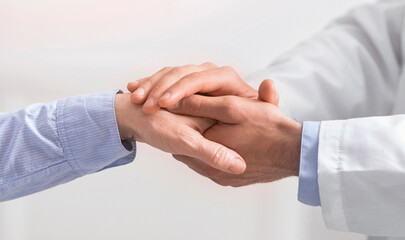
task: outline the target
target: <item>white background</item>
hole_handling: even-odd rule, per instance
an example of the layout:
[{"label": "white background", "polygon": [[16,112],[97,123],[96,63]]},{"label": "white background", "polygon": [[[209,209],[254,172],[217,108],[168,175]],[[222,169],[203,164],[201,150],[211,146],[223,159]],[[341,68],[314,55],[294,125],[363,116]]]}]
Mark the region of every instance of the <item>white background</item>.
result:
[{"label": "white background", "polygon": [[[0,111],[12,111],[34,102],[45,102],[75,95],[124,88],[127,82],[149,75],[165,66],[211,61],[219,65],[232,65],[245,77],[270,63],[275,57],[322,28],[326,24],[352,7],[368,0],[253,0],[249,1],[223,0],[188,1],[184,0],[80,0],[0,0]],[[0,239],[10,240],[133,239],[306,239],[314,240],[332,239],[365,239],[360,235],[335,232],[325,229],[319,208],[308,207],[297,202],[297,179],[287,179],[275,183],[251,186],[237,189],[218,186],[192,172],[166,154],[139,143],[137,159],[132,164],[84,177],[69,183],[34,195],[0,204]]]}]

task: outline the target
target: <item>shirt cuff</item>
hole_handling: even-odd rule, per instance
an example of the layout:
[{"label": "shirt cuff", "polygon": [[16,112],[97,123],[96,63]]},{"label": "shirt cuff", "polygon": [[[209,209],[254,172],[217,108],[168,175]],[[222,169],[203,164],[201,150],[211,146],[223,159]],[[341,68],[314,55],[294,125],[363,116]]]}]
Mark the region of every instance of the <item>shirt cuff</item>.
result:
[{"label": "shirt cuff", "polygon": [[301,148],[299,177],[298,200],[303,203],[312,206],[319,206],[321,205],[320,201],[318,179],[318,150],[319,140],[320,122],[304,122],[303,125]]},{"label": "shirt cuff", "polygon": [[59,136],[67,161],[78,177],[112,167],[118,166],[132,162],[136,154],[136,146],[134,141],[130,141],[130,147],[126,141],[125,147],[121,141],[116,120],[115,111],[115,96],[118,91],[109,92],[73,97],[58,101],[57,108],[57,127]]}]

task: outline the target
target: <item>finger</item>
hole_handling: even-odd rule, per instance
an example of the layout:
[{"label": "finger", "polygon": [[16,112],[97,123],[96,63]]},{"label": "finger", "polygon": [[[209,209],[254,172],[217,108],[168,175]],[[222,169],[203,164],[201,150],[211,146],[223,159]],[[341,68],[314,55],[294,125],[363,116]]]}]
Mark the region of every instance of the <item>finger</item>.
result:
[{"label": "finger", "polygon": [[267,79],[260,84],[259,91],[259,100],[266,102],[271,103],[277,106],[278,106],[279,100],[279,96],[275,88],[275,85],[273,80]]},{"label": "finger", "polygon": [[242,147],[241,149],[241,142],[239,141],[235,141],[235,139],[241,139],[246,138],[246,135],[235,129],[235,125],[226,124],[220,123],[214,125],[203,133],[203,137],[210,141],[218,143],[230,149],[236,150],[239,155],[243,157],[248,156],[248,154],[249,150]]},{"label": "finger", "polygon": [[240,180],[238,176],[222,172],[207,165],[198,160],[187,156],[181,155],[173,155],[174,158],[188,166],[191,169],[202,176],[206,177],[210,179],[216,183],[223,186],[239,186],[243,185],[242,178]]},{"label": "finger", "polygon": [[240,174],[244,172],[246,168],[246,163],[240,155],[234,151],[218,143],[207,140],[202,135],[198,134],[197,136],[194,136],[193,143],[187,143],[190,147],[185,148],[183,155],[186,155],[198,159],[212,167],[222,171],[234,174]]},{"label": "finger", "polygon": [[131,82],[128,83],[127,86],[128,91],[132,93],[133,92],[140,86],[142,82],[146,80],[148,78],[144,78]]},{"label": "finger", "polygon": [[239,119],[239,114],[238,97],[232,96],[211,97],[198,95],[193,95],[182,100],[178,102],[167,110],[177,114],[209,118],[221,121],[222,122],[231,124],[233,123],[237,123]]},{"label": "finger", "polygon": [[220,67],[222,68],[210,69],[206,71],[192,73],[187,75],[168,89],[159,100],[159,105],[163,107],[168,107],[172,106],[177,102],[185,97],[190,96],[196,93],[207,93],[212,96],[233,95],[244,97],[255,98],[257,97],[257,92],[242,80],[236,72],[230,67]]},{"label": "finger", "polygon": [[191,127],[196,130],[201,134],[202,134],[208,129],[212,127],[217,121],[213,119],[207,118],[205,118],[188,116],[187,117],[191,123]]},{"label": "finger", "polygon": [[[206,177],[210,177],[212,175],[210,174],[209,173],[210,169],[214,169],[201,161],[202,160],[194,159],[194,158],[183,155],[173,154],[173,157],[177,160],[183,163],[196,172],[201,175]],[[215,171],[218,171],[216,168]]]},{"label": "finger", "polygon": [[279,106],[279,98],[280,98],[277,90],[275,90],[275,93],[273,97],[273,101],[274,103],[273,104],[277,106]]},{"label": "finger", "polygon": [[150,77],[144,79],[137,87],[136,91],[134,91],[131,95],[131,101],[137,104],[139,104],[143,103],[146,99],[152,87],[160,78],[160,77],[164,75],[172,69],[172,67],[165,67]]},{"label": "finger", "polygon": [[[237,144],[235,140],[233,139],[238,139],[244,136],[240,136],[239,132],[234,132],[234,125],[220,123],[213,126],[204,132],[203,137],[211,141],[220,143],[225,146],[232,149],[237,149]],[[230,136],[231,131],[232,132],[232,136],[230,138]],[[239,151],[238,154],[242,154]]]},{"label": "finger", "polygon": [[[198,72],[207,70],[217,67],[211,63],[205,63],[200,65],[189,65],[178,67],[172,68],[168,73],[167,71],[165,75],[161,75],[159,79],[155,82],[151,89],[146,101],[143,107],[144,112],[148,114],[152,114],[158,111],[160,107],[158,101],[166,90],[175,83],[181,79],[188,74],[194,72]],[[167,98],[167,92],[166,95]]]}]

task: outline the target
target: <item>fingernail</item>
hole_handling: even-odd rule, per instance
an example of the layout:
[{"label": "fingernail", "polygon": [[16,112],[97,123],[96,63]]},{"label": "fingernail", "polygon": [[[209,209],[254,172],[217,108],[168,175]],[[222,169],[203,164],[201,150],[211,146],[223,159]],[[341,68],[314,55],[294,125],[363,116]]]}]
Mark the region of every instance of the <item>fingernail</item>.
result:
[{"label": "fingernail", "polygon": [[145,103],[144,106],[150,107],[148,106],[153,106],[155,102],[153,98],[149,98]]},{"label": "fingernail", "polygon": [[163,100],[167,99],[171,96],[170,92],[166,92],[161,98],[161,100]]},{"label": "fingernail", "polygon": [[176,102],[173,106],[168,107],[167,109],[171,110],[175,110],[179,109],[180,103],[180,101]]},{"label": "fingernail", "polygon": [[143,88],[139,88],[133,93],[139,96],[143,96],[145,94],[145,90]]},{"label": "fingernail", "polygon": [[240,174],[244,172],[246,168],[246,164],[244,160],[237,157],[233,159],[232,164],[227,169],[233,173]]}]

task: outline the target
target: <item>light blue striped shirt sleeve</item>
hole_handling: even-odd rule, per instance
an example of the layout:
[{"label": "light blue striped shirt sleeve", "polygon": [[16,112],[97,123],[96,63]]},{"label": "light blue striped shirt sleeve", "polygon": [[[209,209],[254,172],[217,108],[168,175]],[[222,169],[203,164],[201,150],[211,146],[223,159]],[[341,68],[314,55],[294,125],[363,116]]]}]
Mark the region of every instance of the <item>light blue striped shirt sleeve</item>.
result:
[{"label": "light blue striped shirt sleeve", "polygon": [[125,148],[121,141],[115,117],[114,101],[117,91],[107,92],[73,97],[45,104],[33,104],[19,111],[8,113],[0,113],[0,202],[24,196],[64,183],[71,181],[76,178],[108,168],[129,163],[135,158],[136,150],[135,142],[131,141]]},{"label": "light blue striped shirt sleeve", "polygon": [[308,121],[303,123],[300,163],[299,177],[298,200],[303,203],[308,205],[315,206],[321,206],[319,191],[318,178],[318,150],[319,140],[320,122],[312,122]]}]

